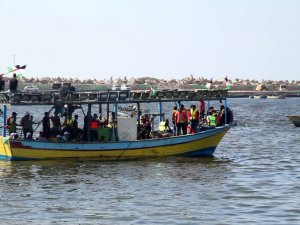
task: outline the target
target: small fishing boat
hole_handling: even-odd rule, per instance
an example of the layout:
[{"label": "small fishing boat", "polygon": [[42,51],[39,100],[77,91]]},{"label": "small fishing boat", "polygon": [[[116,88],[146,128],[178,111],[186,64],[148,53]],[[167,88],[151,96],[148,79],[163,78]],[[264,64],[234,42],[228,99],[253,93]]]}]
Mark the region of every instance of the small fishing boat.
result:
[{"label": "small fishing boat", "polygon": [[267,97],[267,95],[254,95],[253,98],[258,99],[266,99]]},{"label": "small fishing boat", "polygon": [[[0,158],[6,160],[29,160],[40,159],[75,158],[85,158],[101,160],[117,160],[169,156],[205,157],[212,156],[218,145],[231,126],[225,121],[224,125],[210,129],[203,129],[196,133],[177,136],[172,135],[166,136],[154,136],[150,139],[138,139],[141,113],[141,103],[155,103],[159,106],[157,115],[159,122],[164,121],[164,116],[162,104],[166,102],[174,102],[177,106],[184,102],[206,100],[206,102],[223,100],[226,108],[226,102],[227,90],[212,90],[184,91],[158,91],[154,95],[148,92],[142,93],[138,92],[126,91],[86,92],[71,91],[63,86],[56,91],[46,92],[33,95],[28,93],[16,93],[12,95],[5,93],[0,94],[2,100],[3,110],[3,118],[4,124],[0,138]],[[89,135],[91,131],[87,127],[88,138],[87,142],[82,140],[78,141],[63,142],[59,139],[39,140],[30,140],[23,138],[14,139],[6,135],[6,122],[7,106],[14,107],[14,106],[49,105],[53,106],[49,113],[53,109],[57,110],[66,106],[74,110],[78,109],[84,111],[81,105],[87,105],[87,111],[85,115],[90,119],[92,106],[99,106],[99,112],[102,113],[102,106],[106,106],[107,118],[109,118],[109,106],[112,106],[117,116],[118,114],[118,104],[129,105],[135,104],[137,108],[137,119],[129,117],[123,118],[118,118],[119,140],[105,141],[104,142],[96,141],[92,142]],[[110,129],[108,128],[98,128],[101,129]]]},{"label": "small fishing boat", "polygon": [[270,99],[285,99],[286,97],[286,95],[284,94],[280,94],[282,95],[267,95],[267,98]]},{"label": "small fishing boat", "polygon": [[292,115],[291,116],[287,116],[290,120],[295,126],[296,127],[300,127],[300,116]]}]

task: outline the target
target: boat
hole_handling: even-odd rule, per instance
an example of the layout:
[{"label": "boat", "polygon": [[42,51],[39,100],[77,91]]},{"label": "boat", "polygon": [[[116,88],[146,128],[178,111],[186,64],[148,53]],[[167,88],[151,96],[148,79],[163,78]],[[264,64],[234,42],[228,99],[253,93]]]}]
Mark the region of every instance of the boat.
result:
[{"label": "boat", "polygon": [[296,127],[300,127],[300,116],[294,115],[289,115],[291,116],[287,116],[290,120],[295,126]]},{"label": "boat", "polygon": [[[210,129],[202,129],[197,133],[178,136],[155,136],[151,139],[138,139],[139,133],[136,128],[140,126],[140,119],[127,118],[118,118],[120,130],[121,130],[121,124],[126,124],[120,136],[120,141],[100,142],[82,141],[66,142],[56,139],[47,140],[43,139],[39,140],[30,140],[22,138],[15,139],[6,135],[6,126],[5,122],[2,131],[2,136],[0,136],[0,159],[7,160],[35,160],[50,159],[73,158],[83,158],[101,160],[119,160],[143,158],[156,157],[177,156],[194,157],[212,157],[218,145],[231,126],[225,121],[224,125]],[[82,105],[87,105],[87,115],[91,116],[91,107],[96,105],[99,106],[99,112],[102,112],[102,107],[106,105],[107,119],[109,115],[109,107],[111,104],[116,112],[118,109],[118,104],[136,104],[139,118],[141,117],[140,108],[140,103],[156,103],[158,106],[158,113],[153,115],[152,119],[158,116],[159,122],[164,120],[163,103],[172,102],[179,104],[183,102],[196,101],[203,99],[207,101],[218,101],[223,100],[226,108],[226,102],[227,90],[199,90],[194,92],[184,91],[176,91],[172,96],[169,91],[158,91],[155,96],[147,92],[143,93],[128,91],[114,91],[108,90],[104,92],[99,91],[95,92],[85,92],[75,91],[69,92],[69,89],[62,86],[59,90],[32,95],[28,93],[16,93],[12,95],[5,93],[0,94],[2,100],[3,110],[3,121],[6,122],[7,106],[13,107],[23,105],[30,107],[32,105],[52,105],[55,110],[66,105],[74,110],[78,109],[83,110]]]},{"label": "boat", "polygon": [[267,95],[254,95],[253,98],[258,99],[266,99],[267,97]]},{"label": "boat", "polygon": [[286,95],[284,94],[280,94],[282,95],[267,95],[267,98],[270,99],[285,99],[286,97]]}]

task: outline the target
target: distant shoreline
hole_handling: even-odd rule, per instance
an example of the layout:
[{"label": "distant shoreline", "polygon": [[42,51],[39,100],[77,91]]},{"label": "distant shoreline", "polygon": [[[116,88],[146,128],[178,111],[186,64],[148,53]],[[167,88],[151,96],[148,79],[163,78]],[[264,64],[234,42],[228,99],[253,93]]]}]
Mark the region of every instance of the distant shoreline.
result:
[{"label": "distant shoreline", "polygon": [[[268,95],[283,95],[283,94],[287,97],[300,97],[300,86],[288,86],[286,90],[282,91],[279,91],[279,86],[270,85],[266,86],[267,90],[255,91],[256,86],[252,86],[248,85],[249,86],[232,86],[228,93],[228,98],[248,98],[249,96]],[[157,89],[183,89],[192,91],[196,91],[198,89],[205,89],[205,85],[186,85],[174,86],[170,88],[158,85],[154,86],[146,85],[129,85],[132,91],[137,91],[135,90],[145,91],[149,90],[150,92],[151,87]],[[104,91],[111,90],[111,85],[106,85],[84,84],[73,84],[77,91]],[[33,85],[37,86],[41,90],[47,90],[52,89],[52,84],[33,84],[21,83],[19,86],[19,90],[23,90],[25,86],[29,85]],[[223,86],[218,86],[218,89],[226,88]]]}]

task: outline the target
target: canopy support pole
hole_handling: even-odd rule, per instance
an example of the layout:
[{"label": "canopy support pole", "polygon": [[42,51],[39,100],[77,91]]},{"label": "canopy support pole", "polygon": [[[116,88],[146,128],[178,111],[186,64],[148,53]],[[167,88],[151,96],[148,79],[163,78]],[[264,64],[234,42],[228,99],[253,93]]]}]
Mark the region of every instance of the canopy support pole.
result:
[{"label": "canopy support pole", "polygon": [[162,102],[158,102],[158,106],[159,118],[159,122],[163,121],[164,119],[162,113]]},{"label": "canopy support pole", "polygon": [[3,105],[3,115],[2,116],[3,120],[2,135],[4,137],[6,137],[6,127],[7,123],[6,125],[7,110],[7,106],[5,105]]},{"label": "canopy support pole", "polygon": [[102,118],[102,105],[103,104],[99,103],[99,109],[100,119],[99,117],[100,121]]},{"label": "canopy support pole", "polygon": [[116,103],[114,103],[114,111],[116,115],[117,118],[118,112],[118,104]]},{"label": "canopy support pole", "polygon": [[88,104],[88,108],[87,115],[88,119],[87,120],[88,124],[87,125],[87,139],[89,143],[91,140],[90,132],[90,128],[91,118],[92,120],[91,115],[91,104]]},{"label": "canopy support pole", "polygon": [[140,124],[140,118],[141,114],[140,107],[140,103],[137,103],[137,116],[138,114],[137,120],[138,124],[137,125],[138,129],[138,133],[139,133],[141,129]]}]

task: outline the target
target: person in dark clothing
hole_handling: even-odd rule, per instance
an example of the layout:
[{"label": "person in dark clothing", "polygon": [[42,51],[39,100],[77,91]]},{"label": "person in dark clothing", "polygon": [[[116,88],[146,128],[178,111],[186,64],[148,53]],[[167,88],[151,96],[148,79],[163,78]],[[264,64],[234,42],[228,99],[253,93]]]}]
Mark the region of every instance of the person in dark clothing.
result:
[{"label": "person in dark clothing", "polygon": [[70,90],[69,88],[70,92],[75,92],[76,90],[74,86],[70,86]]},{"label": "person in dark clothing", "polygon": [[51,119],[52,124],[51,133],[53,136],[57,136],[60,132],[61,131],[61,127],[60,116],[59,118],[58,113],[56,110],[54,113],[54,116],[49,117],[50,121]]},{"label": "person in dark clothing", "polygon": [[43,136],[48,139],[50,136],[50,122],[49,113],[47,112],[45,112],[45,115],[42,120],[43,132]]},{"label": "person in dark clothing", "polygon": [[78,129],[78,115],[75,115],[74,118],[73,125],[73,129],[71,135],[72,133],[71,137],[72,135],[72,139],[78,140],[79,138],[80,133],[82,133],[82,131],[79,127]]},{"label": "person in dark clothing", "polygon": [[4,91],[5,89],[5,81],[3,79],[2,75],[0,75],[0,92]]},{"label": "person in dark clothing", "polygon": [[143,139],[150,139],[151,130],[152,130],[151,126],[151,122],[149,117],[148,114],[145,114],[145,115],[141,117],[141,123],[142,129],[140,135],[142,138]]},{"label": "person in dark clothing", "polygon": [[10,92],[16,92],[18,87],[18,81],[16,77],[16,74],[13,74],[13,78],[9,81],[9,88]]},{"label": "person in dark clothing", "polygon": [[218,117],[219,117],[218,125],[224,125],[225,123],[226,122],[227,124],[231,124],[233,121],[233,114],[232,110],[228,107],[226,107],[226,121],[225,120],[225,108],[223,104],[222,106],[221,104],[219,113]]},{"label": "person in dark clothing", "polygon": [[30,130],[31,125],[30,120],[30,113],[28,112],[27,111],[24,117],[22,117],[20,124],[21,124],[24,138],[26,138],[28,133],[31,133],[31,128]]}]

